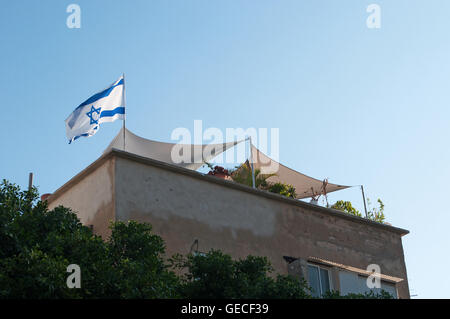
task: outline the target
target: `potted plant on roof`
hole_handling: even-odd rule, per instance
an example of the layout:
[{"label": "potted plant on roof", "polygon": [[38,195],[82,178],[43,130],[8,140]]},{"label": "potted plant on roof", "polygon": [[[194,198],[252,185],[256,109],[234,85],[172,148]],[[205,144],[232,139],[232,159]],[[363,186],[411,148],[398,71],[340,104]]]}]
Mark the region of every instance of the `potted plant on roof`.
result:
[{"label": "potted plant on roof", "polygon": [[[259,189],[282,195],[283,196],[291,198],[296,198],[296,193],[295,188],[291,185],[280,182],[272,182],[268,181],[269,178],[277,175],[273,173],[271,174],[263,174],[260,169],[255,169],[254,173],[255,183],[255,187]],[[246,185],[252,188],[253,184],[253,178],[251,170],[250,164],[247,160],[245,163],[239,166],[234,170],[230,173],[232,180],[238,183]]]},{"label": "potted plant on roof", "polygon": [[229,171],[221,166],[214,166],[211,164],[207,162],[204,163],[209,167],[210,171],[206,174],[208,175],[217,177],[223,179],[227,180],[231,180],[230,174]]}]

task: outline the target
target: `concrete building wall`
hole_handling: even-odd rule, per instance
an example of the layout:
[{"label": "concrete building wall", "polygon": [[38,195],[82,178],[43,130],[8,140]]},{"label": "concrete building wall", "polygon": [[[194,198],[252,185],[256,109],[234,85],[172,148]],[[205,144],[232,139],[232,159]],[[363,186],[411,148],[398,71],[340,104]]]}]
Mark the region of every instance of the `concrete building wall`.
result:
[{"label": "concrete building wall", "polygon": [[389,283],[382,281],[380,282],[381,288],[376,288],[368,289],[366,282],[368,277],[361,276],[355,273],[342,270],[340,270],[339,273],[340,288],[341,294],[345,295],[351,293],[368,293],[372,290],[375,293],[379,293],[382,289],[390,294],[395,298],[397,298],[397,289],[393,283]]},{"label": "concrete building wall", "polygon": [[70,208],[76,212],[81,222],[85,225],[92,225],[96,233],[106,238],[110,235],[109,222],[115,219],[114,194],[114,176],[115,158],[111,157],[104,161],[98,161],[84,170],[73,179],[59,189],[48,199],[49,207],[51,209],[60,205]]},{"label": "concrete building wall", "polygon": [[383,274],[406,279],[397,285],[399,298],[409,298],[409,292],[401,238],[403,230],[372,222],[346,214],[260,191],[193,172],[129,156],[122,155],[116,158],[115,177],[115,213],[118,220],[135,220],[152,223],[154,229],[166,242],[168,255],[175,253],[188,254],[192,244],[197,239],[199,250],[205,252],[211,249],[220,249],[236,258],[252,255],[268,256],[277,272],[287,273],[288,267],[282,256],[291,256],[297,258],[317,257],[364,269],[370,264],[379,264]]},{"label": "concrete building wall", "polygon": [[[268,256],[278,273],[288,273],[288,265],[282,256],[288,256],[305,260],[311,257],[321,258],[365,270],[369,264],[379,264],[383,274],[405,279],[396,285],[399,298],[409,298],[409,292],[401,238],[407,231],[310,204],[250,188],[234,183],[119,151],[113,151],[99,159],[56,191],[48,200],[50,209],[62,205],[72,208],[78,215],[84,225],[94,225],[94,231],[106,239],[110,234],[108,227],[111,220],[134,220],[151,223],[156,234],[162,236],[166,243],[168,256],[176,253],[189,254],[194,241],[198,240],[198,251],[205,252],[214,249],[219,249],[239,259],[251,255]],[[289,273],[301,273],[291,263]]]}]

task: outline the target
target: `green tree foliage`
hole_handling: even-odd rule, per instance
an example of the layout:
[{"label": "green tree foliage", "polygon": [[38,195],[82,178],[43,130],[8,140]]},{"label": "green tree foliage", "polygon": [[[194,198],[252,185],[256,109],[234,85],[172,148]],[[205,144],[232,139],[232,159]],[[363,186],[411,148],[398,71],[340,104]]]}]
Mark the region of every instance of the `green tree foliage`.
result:
[{"label": "green tree foliage", "polygon": [[169,271],[169,267],[165,262],[163,258],[165,251],[165,244],[161,237],[153,234],[151,225],[144,223],[138,223],[134,221],[127,222],[129,223],[118,222],[112,223],[112,234],[109,241],[106,244],[108,250],[111,263],[115,272],[115,278],[120,298],[172,298],[177,296],[178,279],[173,271]]},{"label": "green tree foliage", "polygon": [[384,208],[384,204],[381,199],[378,198],[377,202],[379,206],[378,208],[374,207],[371,206],[371,204],[370,199],[367,199],[367,202],[369,207],[368,214],[368,218],[375,221],[382,223],[385,221]]},{"label": "green tree foliage", "polygon": [[[161,238],[151,234],[151,226],[147,224],[117,222],[111,225],[112,232],[111,239],[105,243],[99,236],[93,235],[91,230],[81,224],[77,217],[70,209],[59,207],[49,211],[45,202],[37,201],[37,190],[23,192],[15,185],[3,181],[0,185],[0,297],[17,298],[161,298],[176,297],[177,277],[163,262],[164,244]],[[66,270],[69,264],[78,264],[82,272],[82,289],[67,289],[66,281],[68,274]]]},{"label": "green tree foliage", "polygon": [[[46,203],[37,200],[38,196],[36,189],[29,191],[22,191],[15,185],[4,180],[0,185],[0,298],[84,298],[180,298],[311,298],[306,283],[289,276],[275,275],[267,258],[250,256],[240,260],[233,260],[230,256],[214,249],[205,255],[174,256],[169,262],[164,261],[165,246],[163,240],[153,233],[150,224],[134,222],[116,222],[111,224],[111,235],[108,241],[103,241],[101,237],[95,236],[89,228],[82,225],[75,214],[69,209],[61,206],[49,211]],[[65,283],[69,274],[66,267],[71,264],[78,264],[81,270],[81,289],[69,289]],[[379,298],[387,296],[353,295],[348,298]],[[333,293],[328,298],[342,298],[339,294]],[[183,275],[176,275],[175,270]]]},{"label": "green tree foliage", "polygon": [[379,291],[381,292],[374,292],[372,291],[358,294],[352,293],[346,295],[342,295],[337,291],[333,291],[325,293],[322,298],[325,299],[394,299],[394,297],[386,291],[384,290]]},{"label": "green tree foliage", "polygon": [[[242,165],[237,167],[234,171],[231,172],[231,176],[233,180],[238,183],[246,185],[252,188],[253,184],[252,177],[252,172],[250,166],[251,165],[247,162]],[[276,174],[262,174],[260,169],[255,169],[254,173],[255,177],[255,188],[265,188],[268,186],[268,182],[266,180],[270,177]]]},{"label": "green tree foliage", "polygon": [[[379,198],[377,201],[379,205],[378,209],[375,207],[371,207],[371,203],[369,199],[367,199],[367,205],[369,209],[367,213],[368,215],[368,219],[378,222],[382,223],[385,221],[384,208],[384,203]],[[356,209],[353,207],[351,202],[349,201],[344,201],[340,200],[331,206],[331,208],[339,210],[359,217],[362,217],[361,213]]]},{"label": "green tree foliage", "polygon": [[250,256],[244,259],[238,260],[234,260],[228,255],[216,250],[212,250],[206,254],[195,254],[184,257],[180,255],[175,256],[173,260],[175,267],[179,268],[185,272],[181,280],[180,292],[183,297],[190,298],[234,298],[238,299],[259,298],[268,298],[272,299],[279,298],[283,299],[298,298],[308,298],[306,283],[298,281],[295,277],[278,275],[275,277],[270,276],[273,270],[267,258]]},{"label": "green tree foliage", "polygon": [[[275,183],[268,182],[267,179],[273,176],[276,176],[276,174],[262,174],[259,169],[255,169],[255,187],[264,190],[291,198],[295,198],[296,196],[295,188],[291,185],[279,182]],[[231,173],[232,180],[236,182],[242,184],[252,187],[253,186],[251,169],[249,163],[245,163],[237,168]]]},{"label": "green tree foliage", "polygon": [[359,217],[362,217],[361,213],[356,209],[353,207],[351,202],[349,201],[344,201],[340,200],[331,206],[331,208],[345,212]]},{"label": "green tree foliage", "polygon": [[270,192],[276,193],[290,198],[296,198],[296,193],[295,189],[292,185],[276,182],[278,183],[273,183],[268,185],[267,190]]}]

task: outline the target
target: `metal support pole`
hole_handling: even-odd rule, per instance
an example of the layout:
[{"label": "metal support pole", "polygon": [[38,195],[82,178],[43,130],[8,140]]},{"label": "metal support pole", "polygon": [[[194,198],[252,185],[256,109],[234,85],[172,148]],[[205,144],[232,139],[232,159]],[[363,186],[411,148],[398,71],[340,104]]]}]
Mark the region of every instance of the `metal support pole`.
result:
[{"label": "metal support pole", "polygon": [[363,200],[365,212],[366,218],[368,218],[368,214],[367,210],[366,203],[365,195],[363,185],[361,185],[361,188]]},{"label": "metal support pole", "polygon": [[31,190],[33,186],[33,174],[31,171],[29,174],[29,180],[28,191],[32,191]]},{"label": "metal support pole", "polygon": [[123,105],[125,110],[124,114],[123,123],[123,149],[125,152],[126,148],[126,112],[127,114],[126,107],[126,103],[125,86],[125,75],[123,72]]},{"label": "metal support pole", "polygon": [[252,184],[253,188],[256,188],[254,168],[253,161],[252,143],[251,137],[249,137],[250,145],[250,162],[252,174]]}]

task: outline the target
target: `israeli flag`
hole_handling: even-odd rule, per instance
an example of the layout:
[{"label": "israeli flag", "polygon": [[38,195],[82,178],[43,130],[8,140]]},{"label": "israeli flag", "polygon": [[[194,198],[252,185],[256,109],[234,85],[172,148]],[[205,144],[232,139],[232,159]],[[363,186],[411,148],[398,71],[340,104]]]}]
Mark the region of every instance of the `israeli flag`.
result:
[{"label": "israeli flag", "polygon": [[119,119],[125,119],[124,82],[124,76],[122,76],[109,87],[102,91],[94,95],[78,106],[69,116],[66,120],[66,135],[69,140],[69,144],[80,137],[88,137],[93,135],[98,131],[100,123],[107,122],[112,122]]}]

